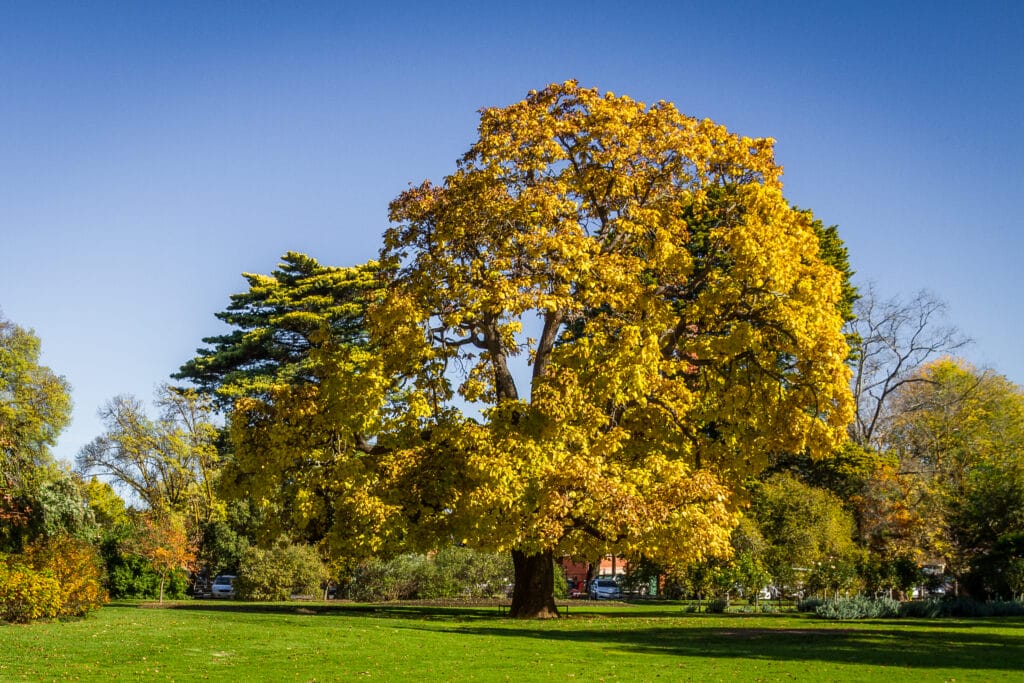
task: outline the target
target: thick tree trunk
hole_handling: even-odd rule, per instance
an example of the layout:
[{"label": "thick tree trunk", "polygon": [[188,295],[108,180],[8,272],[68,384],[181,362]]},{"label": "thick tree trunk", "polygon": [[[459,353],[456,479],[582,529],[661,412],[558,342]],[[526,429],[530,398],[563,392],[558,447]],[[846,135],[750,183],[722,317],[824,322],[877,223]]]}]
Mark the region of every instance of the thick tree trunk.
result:
[{"label": "thick tree trunk", "polygon": [[553,554],[549,551],[532,555],[527,555],[520,551],[512,551],[515,575],[510,615],[515,618],[557,618],[559,614],[553,597],[554,581]]}]

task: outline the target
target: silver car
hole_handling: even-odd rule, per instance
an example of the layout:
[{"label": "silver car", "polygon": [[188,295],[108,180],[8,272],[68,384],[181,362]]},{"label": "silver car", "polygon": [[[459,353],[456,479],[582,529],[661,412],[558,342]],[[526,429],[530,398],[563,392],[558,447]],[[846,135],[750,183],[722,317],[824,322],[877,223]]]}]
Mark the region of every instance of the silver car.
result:
[{"label": "silver car", "polygon": [[211,595],[215,598],[227,598],[232,599],[236,597],[237,593],[234,585],[237,578],[235,575],[218,575],[214,580],[211,589]]},{"label": "silver car", "polygon": [[608,579],[599,579],[591,580],[588,590],[589,599],[596,600],[606,599],[608,600],[621,598],[621,591],[618,585],[614,580]]}]

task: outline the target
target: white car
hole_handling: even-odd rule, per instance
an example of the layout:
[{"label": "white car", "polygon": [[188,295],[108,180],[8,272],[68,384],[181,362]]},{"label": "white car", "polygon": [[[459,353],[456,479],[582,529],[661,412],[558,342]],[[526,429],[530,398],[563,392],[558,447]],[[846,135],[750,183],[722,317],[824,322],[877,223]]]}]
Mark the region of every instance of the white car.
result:
[{"label": "white car", "polygon": [[592,580],[588,588],[588,595],[591,600],[612,599],[619,599],[621,596],[621,591],[618,585],[614,580],[608,579],[599,579]]},{"label": "white car", "polygon": [[236,597],[237,593],[234,584],[237,578],[235,575],[218,575],[214,580],[211,589],[211,595],[215,598],[227,598],[232,599]]}]

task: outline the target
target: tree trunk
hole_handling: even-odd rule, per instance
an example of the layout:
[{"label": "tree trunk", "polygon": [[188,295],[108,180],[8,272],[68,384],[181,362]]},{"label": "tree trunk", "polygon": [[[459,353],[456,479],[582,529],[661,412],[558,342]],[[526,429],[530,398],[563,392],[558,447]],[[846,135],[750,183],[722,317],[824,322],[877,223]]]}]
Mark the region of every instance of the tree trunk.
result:
[{"label": "tree trunk", "polygon": [[161,576],[160,585],[159,602],[162,603],[164,598],[164,578],[162,574]]},{"label": "tree trunk", "polygon": [[510,615],[515,618],[557,618],[559,614],[553,596],[554,581],[553,554],[549,551],[532,555],[527,555],[520,551],[512,551],[515,577]]}]

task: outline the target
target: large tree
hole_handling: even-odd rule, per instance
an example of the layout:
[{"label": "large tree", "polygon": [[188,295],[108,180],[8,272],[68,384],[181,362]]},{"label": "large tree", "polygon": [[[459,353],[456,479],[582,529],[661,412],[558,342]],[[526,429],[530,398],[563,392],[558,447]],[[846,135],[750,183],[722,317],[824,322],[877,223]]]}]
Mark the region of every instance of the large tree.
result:
[{"label": "large tree", "polygon": [[52,486],[60,487],[61,473],[54,468],[49,448],[55,445],[60,433],[70,420],[71,402],[68,383],[39,362],[40,340],[31,330],[27,330],[0,316],[0,548],[19,546],[33,515],[37,516],[44,509],[38,496]]},{"label": "large tree", "polygon": [[35,469],[51,462],[49,448],[55,444],[60,433],[70,420],[71,403],[67,381],[39,363],[40,340],[34,333],[0,317],[0,467],[5,485],[16,488],[25,483]]},{"label": "large tree", "polygon": [[[557,552],[585,557],[609,551],[685,562],[727,552],[732,518],[725,505],[729,489],[778,450],[824,452],[836,445],[850,416],[840,274],[825,262],[811,214],[793,209],[784,199],[770,139],[743,138],[710,121],[686,117],[665,101],[650,107],[631,99],[580,88],[571,82],[532,93],[520,104],[483,111],[479,139],[441,186],[425,183],[402,194],[393,204],[382,259],[393,279],[381,324],[387,329],[417,329],[422,363],[415,376],[426,425],[462,425],[458,439],[471,485],[458,499],[465,534],[476,542],[512,550],[517,572],[513,614],[531,615],[554,611],[543,571]],[[485,405],[482,424],[439,408],[451,398],[447,368],[466,368],[458,393]],[[421,452],[432,447],[406,443]]]},{"label": "large tree", "polygon": [[586,558],[612,552],[680,563],[727,555],[736,515],[729,496],[745,475],[762,469],[775,451],[826,453],[840,442],[852,414],[842,323],[847,312],[843,275],[832,265],[840,245],[807,212],[793,209],[784,198],[770,140],[743,138],[712,122],[685,117],[667,102],[652,106],[568,84],[550,86],[514,106],[483,111],[478,140],[443,184],[413,187],[394,200],[382,255],[378,295],[364,298],[366,337],[320,336],[323,342],[308,352],[310,379],[238,398],[230,419],[238,490],[255,501],[286,502],[281,521],[352,555],[432,548],[455,541],[483,549],[512,551],[515,569],[513,616],[555,615],[552,559],[563,554]]},{"label": "large tree", "polygon": [[312,355],[327,368],[315,386],[281,392],[271,401],[239,401],[232,424],[238,458],[254,453],[251,486],[266,496],[268,481],[294,486],[295,500],[310,518],[322,517],[321,500],[334,500],[329,536],[337,545],[374,551],[457,540],[479,548],[512,551],[516,573],[512,615],[554,616],[551,560],[560,553],[590,558],[610,551],[681,563],[729,553],[730,488],[779,450],[825,452],[837,445],[851,416],[840,273],[825,262],[811,214],[793,209],[784,199],[770,140],[743,138],[712,122],[684,116],[664,101],[653,106],[565,83],[533,92],[520,104],[483,111],[478,140],[443,184],[413,187],[394,201],[382,256],[387,297],[368,311],[368,344],[315,350]]}]

